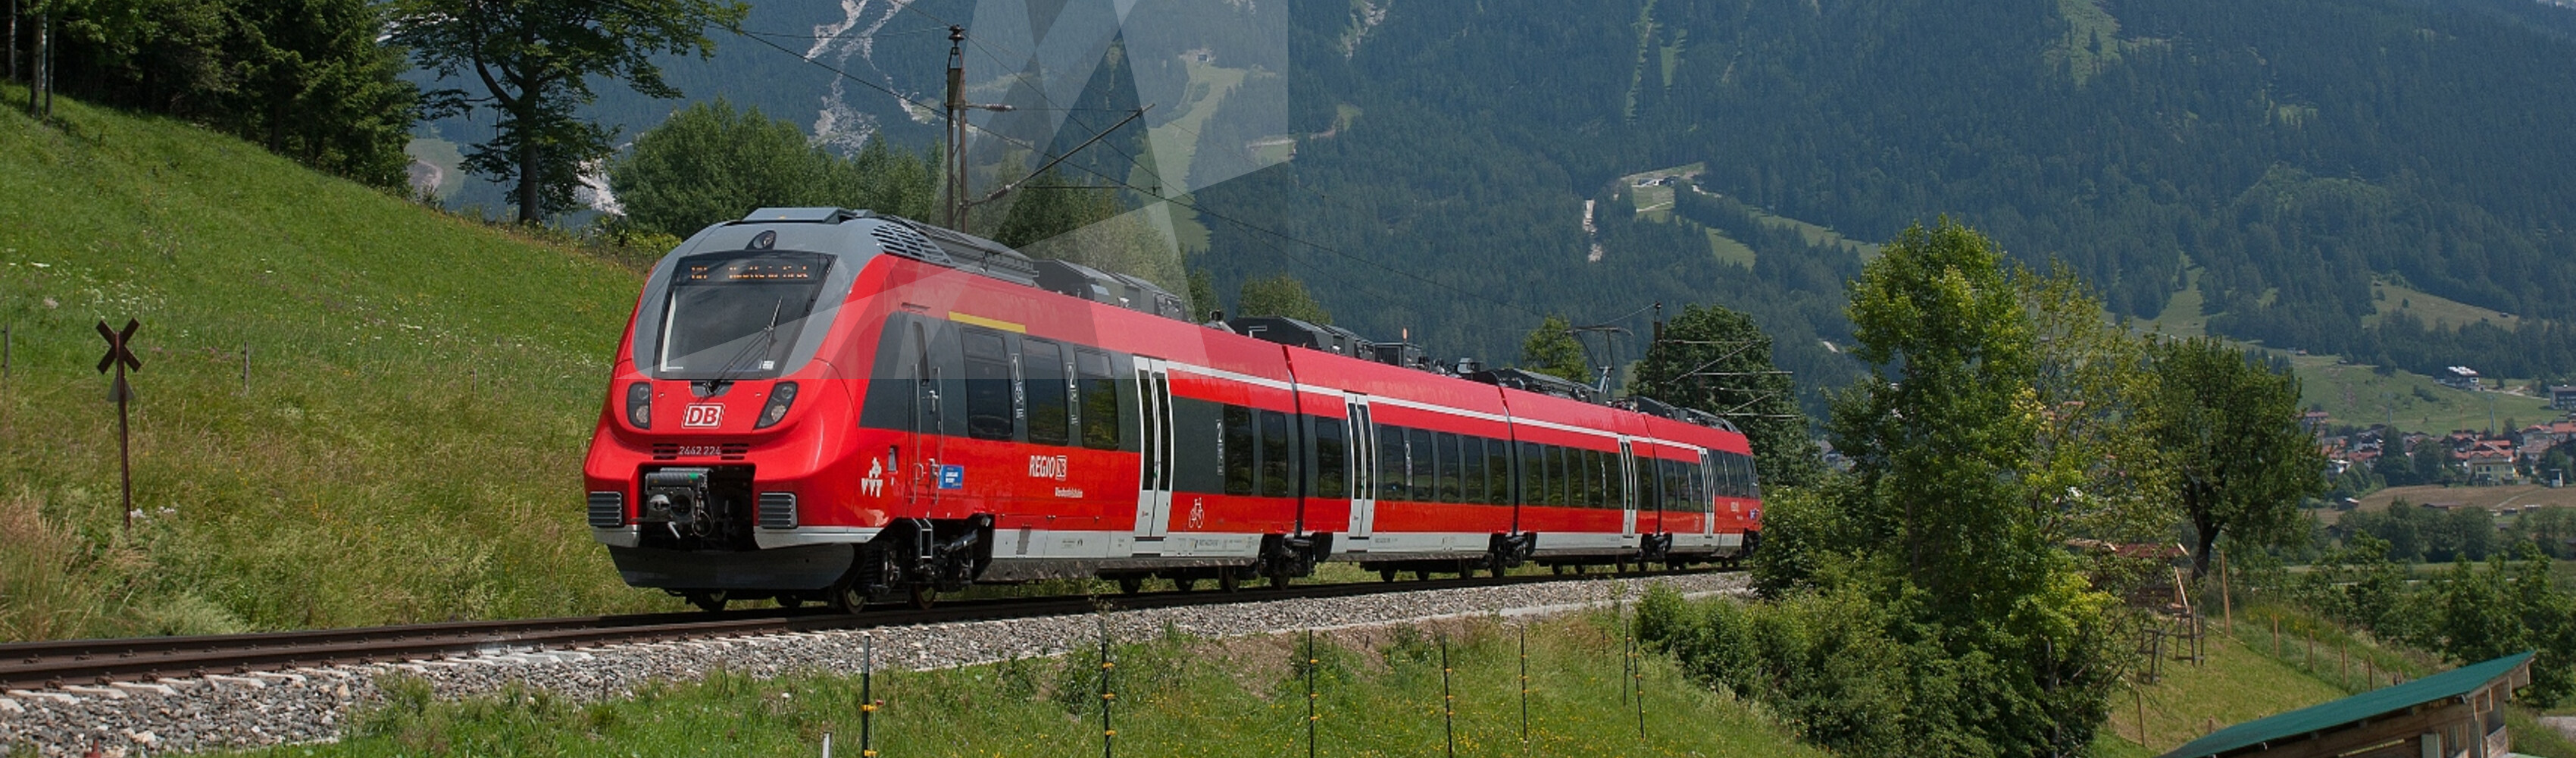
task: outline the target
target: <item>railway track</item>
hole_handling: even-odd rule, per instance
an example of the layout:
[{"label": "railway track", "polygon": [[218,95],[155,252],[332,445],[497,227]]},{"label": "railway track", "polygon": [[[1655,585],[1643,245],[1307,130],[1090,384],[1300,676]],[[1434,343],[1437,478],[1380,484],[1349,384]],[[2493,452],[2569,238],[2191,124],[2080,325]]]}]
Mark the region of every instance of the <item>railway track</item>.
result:
[{"label": "railway track", "polygon": [[1693,570],[1612,574],[1540,575],[1306,585],[1235,592],[1160,592],[1131,595],[1038,597],[951,602],[927,609],[876,606],[855,615],[820,609],[775,609],[426,624],[235,635],[72,640],[0,644],[0,690],[39,689],[213,675],[239,675],[304,667],[399,662],[463,655],[557,650],[608,645],[1090,613],[1097,608],[1129,610],[1311,598],[1334,598],[1439,589],[1502,586],[1560,581],[1698,573]]}]

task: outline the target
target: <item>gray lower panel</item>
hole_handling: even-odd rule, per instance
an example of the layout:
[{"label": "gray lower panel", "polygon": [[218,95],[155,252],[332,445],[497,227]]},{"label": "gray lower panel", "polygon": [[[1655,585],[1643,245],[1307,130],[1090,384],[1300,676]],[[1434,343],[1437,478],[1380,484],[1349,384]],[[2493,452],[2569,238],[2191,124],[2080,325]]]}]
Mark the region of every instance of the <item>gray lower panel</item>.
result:
[{"label": "gray lower panel", "polygon": [[855,561],[855,545],[837,544],[743,551],[685,551],[653,548],[609,546],[609,552],[623,580],[631,586],[678,589],[816,590],[828,587],[846,574]]}]

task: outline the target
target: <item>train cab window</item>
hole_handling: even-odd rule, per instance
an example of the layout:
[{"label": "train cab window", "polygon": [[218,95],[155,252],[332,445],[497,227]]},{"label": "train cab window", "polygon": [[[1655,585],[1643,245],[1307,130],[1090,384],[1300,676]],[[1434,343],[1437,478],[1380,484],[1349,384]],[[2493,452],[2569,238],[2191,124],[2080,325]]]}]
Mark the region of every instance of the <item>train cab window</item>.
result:
[{"label": "train cab window", "polygon": [[1252,410],[1241,406],[1225,405],[1221,414],[1219,443],[1224,479],[1224,493],[1231,495],[1253,495],[1256,456]]},{"label": "train cab window", "polygon": [[1282,411],[1260,411],[1260,461],[1259,494],[1268,497],[1286,497],[1293,493],[1290,435],[1287,416]]},{"label": "train cab window", "polygon": [[1484,503],[1484,444],[1487,439],[1480,436],[1467,436],[1458,440],[1458,462],[1462,462],[1458,471],[1458,503]]},{"label": "train cab window", "polygon": [[1460,502],[1462,490],[1459,434],[1443,432],[1436,435],[1435,444],[1437,461],[1435,465],[1439,500],[1446,503]]},{"label": "train cab window", "polygon": [[1316,475],[1315,497],[1330,499],[1346,498],[1350,495],[1348,463],[1349,457],[1345,439],[1345,421],[1338,419],[1316,417],[1314,421],[1314,436]]},{"label": "train cab window", "polygon": [[1022,368],[1028,408],[1028,433],[1030,443],[1050,445],[1065,445],[1070,443],[1070,411],[1065,366],[1061,347],[1055,343],[1033,339],[1024,339],[1022,343]]},{"label": "train cab window", "polygon": [[818,253],[746,250],[688,256],[677,263],[661,313],[644,317],[638,328],[657,332],[651,362],[659,378],[720,380],[777,377],[790,366],[793,350],[820,294],[834,258]]},{"label": "train cab window", "polygon": [[1508,505],[1512,503],[1511,488],[1509,443],[1503,440],[1485,439],[1482,454],[1485,459],[1485,477],[1487,484],[1485,502],[1492,505]]},{"label": "train cab window", "polygon": [[1408,499],[1419,502],[1433,502],[1437,499],[1434,485],[1433,446],[1433,433],[1423,429],[1407,429],[1406,436],[1408,453],[1411,464],[1409,468],[1411,486]]},{"label": "train cab window", "polygon": [[1121,435],[1120,399],[1108,356],[1098,352],[1083,350],[1076,352],[1077,388],[1080,405],[1082,443],[1084,447],[1102,450],[1120,449]]},{"label": "train cab window", "polygon": [[1378,425],[1377,454],[1378,465],[1376,475],[1379,486],[1378,500],[1409,500],[1405,433],[1403,428],[1389,425]]},{"label": "train cab window", "polygon": [[1015,433],[1011,367],[1001,333],[969,327],[963,331],[965,362],[965,408],[967,415],[967,431],[971,438],[988,440],[1011,440]]}]

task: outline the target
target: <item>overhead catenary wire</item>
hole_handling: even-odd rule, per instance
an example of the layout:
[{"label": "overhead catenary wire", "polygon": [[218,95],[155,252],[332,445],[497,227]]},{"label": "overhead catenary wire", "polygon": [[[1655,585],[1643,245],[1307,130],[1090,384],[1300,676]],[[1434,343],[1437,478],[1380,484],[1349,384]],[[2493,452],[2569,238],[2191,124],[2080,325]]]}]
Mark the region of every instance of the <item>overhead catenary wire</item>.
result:
[{"label": "overhead catenary wire", "polygon": [[[1212,218],[1278,241],[1328,254],[1427,286],[1541,319],[1548,315],[1529,308],[1395,267],[1332,247],[1246,221],[1175,197],[1156,188],[1139,187],[1123,178],[1111,176],[1081,163],[1066,163],[1071,168],[1142,196],[1190,210],[1204,217]],[[836,75],[856,82],[925,110],[938,111],[937,106],[898,92],[891,88],[853,75],[842,69],[804,56],[766,39],[749,35],[742,35],[766,46],[796,57]],[[1036,154],[1046,154],[1042,148],[1008,135],[970,124],[970,128]],[[1132,165],[1142,165],[1129,157]]]}]

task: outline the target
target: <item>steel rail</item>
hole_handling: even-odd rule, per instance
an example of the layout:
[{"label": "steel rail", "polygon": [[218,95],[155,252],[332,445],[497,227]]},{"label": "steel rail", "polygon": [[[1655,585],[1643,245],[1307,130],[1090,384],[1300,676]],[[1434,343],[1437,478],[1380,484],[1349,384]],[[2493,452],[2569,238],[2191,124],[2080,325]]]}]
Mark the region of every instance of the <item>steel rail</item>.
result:
[{"label": "steel rail", "polygon": [[1328,599],[1418,591],[1698,573],[1681,571],[1516,576],[1302,585],[1273,589],[1011,598],[948,602],[926,609],[874,606],[854,615],[823,608],[747,610],[424,624],[249,634],[42,641],[0,644],[0,689],[43,689],[154,679],[248,674],[303,667],[420,661],[464,655],[547,651],[605,645],[1079,614],[1103,610],[1134,610],[1302,599]]}]

